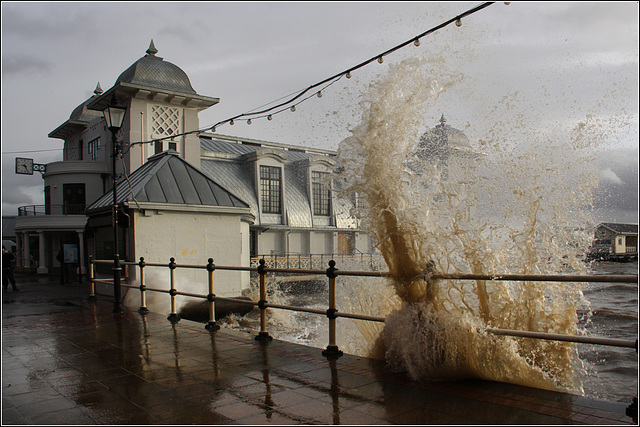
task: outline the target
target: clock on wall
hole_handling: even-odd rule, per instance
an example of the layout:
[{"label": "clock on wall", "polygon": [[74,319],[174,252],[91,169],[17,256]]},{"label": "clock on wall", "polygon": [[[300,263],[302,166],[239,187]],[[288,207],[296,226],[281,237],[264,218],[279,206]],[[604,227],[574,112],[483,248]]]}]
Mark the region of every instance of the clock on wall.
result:
[{"label": "clock on wall", "polygon": [[33,175],[34,166],[33,159],[23,158],[16,158],[15,161],[16,161],[15,168],[15,173],[20,174],[26,174]]}]

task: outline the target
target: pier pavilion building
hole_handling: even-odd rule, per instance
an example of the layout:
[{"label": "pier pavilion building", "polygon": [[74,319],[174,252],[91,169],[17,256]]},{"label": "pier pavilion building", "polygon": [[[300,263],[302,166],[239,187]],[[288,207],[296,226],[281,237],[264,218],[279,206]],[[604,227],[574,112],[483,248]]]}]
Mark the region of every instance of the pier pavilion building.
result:
[{"label": "pier pavilion building", "polygon": [[[104,92],[98,83],[93,95],[72,111],[68,119],[50,133],[49,137],[64,141],[63,160],[46,164],[42,172],[44,184],[44,205],[20,207],[15,223],[18,251],[18,267],[27,268],[36,263],[38,273],[47,274],[62,267],[55,255],[62,253],[80,274],[86,273],[89,255],[96,259],[112,259],[114,245],[112,213],[113,197],[113,167],[117,176],[119,258],[133,262],[144,256],[146,262],[167,262],[172,255],[177,263],[206,265],[208,257],[218,264],[248,266],[252,256],[299,256],[368,253],[373,250],[369,236],[360,230],[356,219],[351,216],[352,200],[339,198],[330,175],[336,165],[336,152],[198,131],[200,112],[216,105],[220,99],[196,93],[184,70],[160,57],[152,41],[145,54],[119,75],[114,85]],[[112,137],[102,113],[114,96],[126,109],[125,121],[116,136],[122,152],[114,166]],[[234,295],[249,282],[247,277],[228,281],[228,289],[219,289],[219,296]],[[30,237],[38,236],[38,256],[31,260]]]}]

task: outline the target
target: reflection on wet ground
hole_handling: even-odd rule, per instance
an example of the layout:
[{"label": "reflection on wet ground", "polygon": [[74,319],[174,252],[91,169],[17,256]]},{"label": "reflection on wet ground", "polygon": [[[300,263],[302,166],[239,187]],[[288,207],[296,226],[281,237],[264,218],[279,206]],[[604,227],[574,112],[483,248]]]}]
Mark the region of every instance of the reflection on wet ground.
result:
[{"label": "reflection on wet ground", "polygon": [[333,360],[323,357],[319,349],[279,341],[257,342],[252,335],[226,329],[210,333],[202,324],[184,320],[171,324],[164,315],[151,313],[144,316],[132,311],[120,316],[111,314],[113,305],[107,297],[99,297],[96,303],[87,302],[88,285],[50,283],[22,277],[20,293],[3,293],[2,418],[3,424],[319,424],[635,424],[625,413],[628,405],[594,400],[577,396],[497,383],[478,381],[449,381],[414,383],[401,374],[389,372],[381,362],[348,355]]}]

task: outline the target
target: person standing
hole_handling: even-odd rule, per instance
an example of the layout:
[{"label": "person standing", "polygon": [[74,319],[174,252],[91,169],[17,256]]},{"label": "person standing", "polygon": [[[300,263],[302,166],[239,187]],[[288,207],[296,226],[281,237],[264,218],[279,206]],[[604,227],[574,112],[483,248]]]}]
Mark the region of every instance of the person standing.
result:
[{"label": "person standing", "polygon": [[15,260],[15,255],[11,252],[6,250],[6,249],[3,245],[2,250],[2,282],[4,291],[8,290],[8,285],[10,281],[14,291],[19,291],[16,284],[13,274],[12,262]]},{"label": "person standing", "polygon": [[64,285],[65,281],[66,271],[66,266],[64,258],[64,253],[62,248],[60,248],[60,249],[56,256],[57,261],[60,263],[60,285]]}]

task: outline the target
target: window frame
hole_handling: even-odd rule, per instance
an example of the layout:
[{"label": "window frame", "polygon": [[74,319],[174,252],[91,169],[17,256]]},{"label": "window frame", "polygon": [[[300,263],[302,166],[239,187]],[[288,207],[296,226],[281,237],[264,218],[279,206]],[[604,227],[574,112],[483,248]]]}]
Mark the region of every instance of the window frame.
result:
[{"label": "window frame", "polygon": [[98,137],[90,141],[87,145],[88,153],[91,161],[97,161],[98,159],[98,150],[100,150],[101,146],[101,139],[102,138]]},{"label": "window frame", "polygon": [[259,168],[260,190],[261,204],[261,212],[267,214],[282,214],[282,168],[277,166],[260,165]]},{"label": "window frame", "polygon": [[86,206],[86,187],[85,183],[63,183],[63,215],[78,215],[83,214]]},{"label": "window frame", "polygon": [[329,173],[321,171],[311,171],[312,193],[312,200],[313,216],[331,216],[331,188],[330,183],[328,180]]}]

